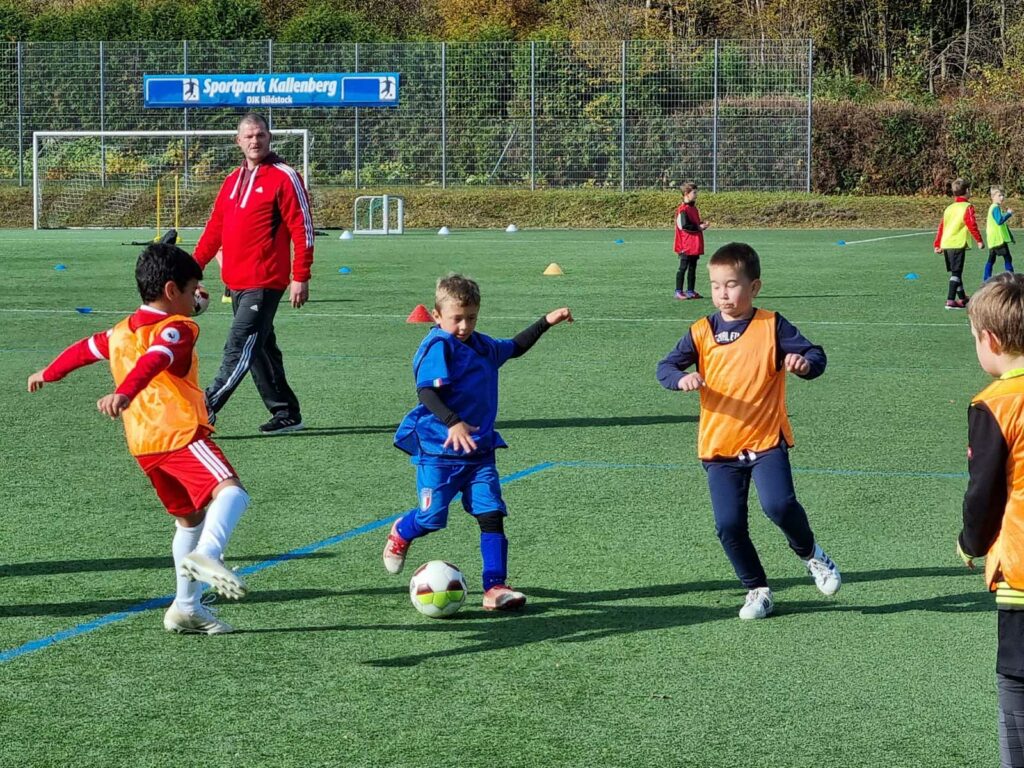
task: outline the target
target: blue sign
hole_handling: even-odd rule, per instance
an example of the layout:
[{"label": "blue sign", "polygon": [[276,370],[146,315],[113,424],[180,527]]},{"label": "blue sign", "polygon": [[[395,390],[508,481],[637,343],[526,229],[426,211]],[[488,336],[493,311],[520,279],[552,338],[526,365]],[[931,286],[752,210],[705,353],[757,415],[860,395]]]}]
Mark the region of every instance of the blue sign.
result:
[{"label": "blue sign", "polygon": [[387,73],[291,73],[256,75],[248,74],[226,74],[144,75],[144,107],[149,108],[197,108],[220,107],[273,108],[306,107],[398,107],[399,73]]}]

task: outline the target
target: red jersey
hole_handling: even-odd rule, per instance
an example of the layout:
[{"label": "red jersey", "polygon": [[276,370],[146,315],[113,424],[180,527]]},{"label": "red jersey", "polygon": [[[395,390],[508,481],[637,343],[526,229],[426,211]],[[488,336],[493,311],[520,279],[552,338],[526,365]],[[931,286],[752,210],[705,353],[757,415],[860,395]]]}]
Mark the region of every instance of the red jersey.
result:
[{"label": "red jersey", "polygon": [[699,213],[695,205],[691,203],[683,203],[677,208],[675,222],[675,238],[674,249],[676,253],[682,255],[695,256],[704,255],[704,244],[703,231],[700,227],[701,221]]},{"label": "red jersey", "polygon": [[194,258],[203,268],[223,248],[222,280],[232,290],[262,288],[285,290],[291,281],[308,282],[313,259],[314,237],[310,202],[301,176],[272,152],[256,169],[250,171],[245,164],[227,176],[217,197],[210,217],[194,252]]}]

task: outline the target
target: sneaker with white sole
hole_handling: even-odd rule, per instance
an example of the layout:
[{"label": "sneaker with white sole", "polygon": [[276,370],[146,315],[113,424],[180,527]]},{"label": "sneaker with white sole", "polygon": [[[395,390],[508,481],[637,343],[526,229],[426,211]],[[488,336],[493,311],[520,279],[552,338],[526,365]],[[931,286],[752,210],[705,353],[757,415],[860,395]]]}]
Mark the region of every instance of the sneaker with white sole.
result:
[{"label": "sneaker with white sole", "polygon": [[814,580],[819,592],[829,596],[834,595],[841,588],[841,575],[836,565],[816,542],[814,552],[811,558],[805,561],[808,572]]},{"label": "sneaker with white sole", "polygon": [[218,618],[213,610],[201,604],[192,612],[186,612],[177,607],[177,603],[172,603],[165,613],[163,621],[164,627],[168,632],[203,634],[209,635],[230,633],[235,630],[231,625]]},{"label": "sneaker with white sole", "polygon": [[259,427],[259,432],[263,435],[270,435],[285,434],[299,431],[305,428],[301,419],[278,414],[274,416],[267,422],[263,424]]},{"label": "sneaker with white sole", "polygon": [[194,580],[208,584],[220,595],[229,599],[239,599],[245,596],[247,588],[243,580],[232,570],[228,568],[219,560],[199,552],[195,550],[184,558],[181,565],[181,574]]},{"label": "sneaker with white sole", "polygon": [[397,533],[397,526],[398,520],[393,524],[387,539],[383,554],[383,560],[386,570],[392,574],[399,574],[403,569],[407,553],[411,542],[404,539]]},{"label": "sneaker with white sole", "polygon": [[526,596],[522,593],[514,590],[502,583],[491,587],[483,594],[482,606],[484,610],[511,611],[521,610],[526,605]]},{"label": "sneaker with white sole", "polygon": [[743,606],[739,612],[739,618],[746,620],[763,619],[771,615],[774,609],[774,603],[771,589],[766,587],[749,590]]}]

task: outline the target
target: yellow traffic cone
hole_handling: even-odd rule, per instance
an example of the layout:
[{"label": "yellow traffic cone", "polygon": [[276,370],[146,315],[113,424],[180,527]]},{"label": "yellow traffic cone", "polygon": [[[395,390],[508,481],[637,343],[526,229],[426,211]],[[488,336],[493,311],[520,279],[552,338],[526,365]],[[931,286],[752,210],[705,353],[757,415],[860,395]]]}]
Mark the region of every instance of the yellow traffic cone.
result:
[{"label": "yellow traffic cone", "polygon": [[544,271],[542,275],[549,276],[556,276],[563,275],[564,273],[561,267],[556,263],[550,263]]}]

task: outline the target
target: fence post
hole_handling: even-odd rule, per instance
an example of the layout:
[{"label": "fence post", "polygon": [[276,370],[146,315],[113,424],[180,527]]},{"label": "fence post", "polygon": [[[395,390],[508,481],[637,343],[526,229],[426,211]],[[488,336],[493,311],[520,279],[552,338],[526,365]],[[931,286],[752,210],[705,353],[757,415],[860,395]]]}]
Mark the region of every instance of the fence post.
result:
[{"label": "fence post", "polygon": [[531,190],[536,190],[536,97],[535,84],[536,62],[535,52],[536,42],[531,40],[530,47],[531,60],[530,81],[530,148],[531,155],[530,162],[530,170]]},{"label": "fence post", "polygon": [[18,166],[19,182],[19,186],[24,186],[24,158],[23,135],[23,99],[22,44],[19,40],[17,44],[17,116],[18,138],[18,152],[19,162]]},{"label": "fence post", "polygon": [[812,133],[812,98],[813,76],[813,39],[808,40],[808,51],[807,76],[808,80],[807,101],[807,133],[806,156],[806,192],[811,193]]},{"label": "fence post", "polygon": [[620,192],[625,192],[626,132],[626,43],[624,39],[621,43],[621,103],[620,108],[621,116],[620,139]]},{"label": "fence post", "polygon": [[[354,111],[354,179],[355,189],[359,190],[360,184],[359,130],[359,108],[355,106]],[[359,72],[359,43],[354,43],[355,59],[355,71]]]},{"label": "fence post", "polygon": [[[189,154],[189,139],[186,134],[183,139],[183,184],[187,187],[189,179],[189,166],[188,162]],[[188,41],[183,39],[183,74],[188,74]],[[183,130],[188,131],[188,108],[183,108]]]},{"label": "fence post", "polygon": [[718,156],[718,118],[719,96],[718,92],[719,74],[719,41],[716,37],[714,44],[713,85],[713,114],[712,137],[712,193],[718,192],[717,174]]},{"label": "fence post", "polygon": [[441,175],[442,189],[445,189],[447,185],[447,167],[446,134],[447,130],[446,119],[446,79],[447,75],[446,64],[446,42],[441,42],[441,95],[440,105],[441,111]]},{"label": "fence post", "polygon": [[[104,64],[104,42],[100,40],[99,45],[99,120],[101,132],[105,130],[105,113],[104,109],[105,97]],[[106,187],[106,156],[105,137],[101,135],[100,140],[101,158],[101,186]]]},{"label": "fence post", "polygon": [[[273,39],[267,39],[267,54],[268,58],[267,65],[267,74],[270,75],[273,73]],[[273,108],[268,106],[267,114],[268,126],[268,130],[272,132],[273,130]],[[309,185],[309,180],[305,179],[306,184]]]}]

